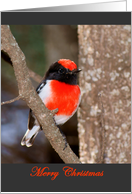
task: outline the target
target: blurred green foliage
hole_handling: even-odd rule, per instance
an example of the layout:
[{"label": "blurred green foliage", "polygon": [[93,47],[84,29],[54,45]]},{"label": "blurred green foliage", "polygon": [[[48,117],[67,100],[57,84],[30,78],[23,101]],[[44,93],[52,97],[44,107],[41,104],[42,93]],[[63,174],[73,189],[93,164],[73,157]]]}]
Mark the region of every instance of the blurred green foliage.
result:
[{"label": "blurred green foliage", "polygon": [[46,65],[45,59],[45,55],[44,38],[44,26],[40,25],[10,25],[10,27],[11,31],[15,38],[18,44],[25,55],[26,57],[27,66],[34,71],[40,75],[43,76]]}]

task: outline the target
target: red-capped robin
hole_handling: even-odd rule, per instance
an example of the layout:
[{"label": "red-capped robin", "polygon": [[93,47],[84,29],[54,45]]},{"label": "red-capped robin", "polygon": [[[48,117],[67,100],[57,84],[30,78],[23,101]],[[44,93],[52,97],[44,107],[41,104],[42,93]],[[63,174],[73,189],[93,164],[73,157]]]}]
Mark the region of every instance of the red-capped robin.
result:
[{"label": "red-capped robin", "polygon": [[[58,112],[54,115],[54,118],[56,125],[61,125],[71,118],[76,111],[79,105],[81,98],[81,94],[79,86],[77,84],[77,73],[81,71],[81,70],[77,68],[76,64],[72,61],[68,59],[61,59],[51,65],[45,75],[44,78],[37,88],[36,90],[38,94],[44,103],[46,107],[50,110],[54,110],[54,109],[58,108]],[[31,109],[30,108],[29,115],[28,124],[28,128],[21,142],[21,146],[25,145],[28,147],[32,146],[35,138],[38,133],[42,128],[37,121]]]}]

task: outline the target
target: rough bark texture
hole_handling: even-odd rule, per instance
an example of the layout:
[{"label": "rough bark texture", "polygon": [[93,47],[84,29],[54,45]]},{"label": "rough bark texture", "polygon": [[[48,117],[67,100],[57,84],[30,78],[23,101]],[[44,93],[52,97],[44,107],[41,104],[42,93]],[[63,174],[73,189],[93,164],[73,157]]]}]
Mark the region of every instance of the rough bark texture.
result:
[{"label": "rough bark texture", "polygon": [[45,135],[48,139],[55,150],[59,155],[64,162],[67,163],[80,163],[78,157],[74,154],[69,146],[69,144],[65,150],[62,149],[65,147],[65,142],[59,130],[55,124],[53,119],[54,111],[52,112],[47,109],[44,105],[42,101],[37,94],[33,87],[29,76],[28,69],[26,65],[25,57],[23,53],[17,43],[10,30],[9,26],[5,25],[6,26],[2,25],[1,28],[1,50],[2,50],[8,54],[11,59],[13,66],[17,82],[18,83],[19,95],[27,104],[33,111],[38,121],[41,125],[45,133]]},{"label": "rough bark texture", "polygon": [[79,121],[78,125],[80,148],[80,160],[84,163],[95,163],[99,162],[103,154],[103,160],[100,162],[109,163],[131,163],[131,69],[131,26],[127,25],[78,25],[79,49],[79,65],[82,70],[80,74],[79,84],[80,84],[82,95],[81,105],[78,112]]}]

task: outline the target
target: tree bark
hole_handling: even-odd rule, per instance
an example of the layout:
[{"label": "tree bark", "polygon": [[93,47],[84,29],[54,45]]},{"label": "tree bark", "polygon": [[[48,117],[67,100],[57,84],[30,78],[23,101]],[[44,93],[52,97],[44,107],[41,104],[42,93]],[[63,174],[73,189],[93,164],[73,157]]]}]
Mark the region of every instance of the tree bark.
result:
[{"label": "tree bark", "polygon": [[78,25],[79,49],[79,65],[82,70],[80,73],[79,83],[81,88],[82,96],[81,105],[78,111],[78,122],[79,140],[80,144],[79,147],[80,159],[82,163],[96,163],[100,162],[105,163],[131,163],[131,69],[131,25]]}]

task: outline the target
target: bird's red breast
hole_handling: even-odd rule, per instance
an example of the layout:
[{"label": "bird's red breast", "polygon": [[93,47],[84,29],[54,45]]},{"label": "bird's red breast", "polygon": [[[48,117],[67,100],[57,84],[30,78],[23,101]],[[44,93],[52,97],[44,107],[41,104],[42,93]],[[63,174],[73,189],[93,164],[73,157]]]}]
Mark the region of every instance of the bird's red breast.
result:
[{"label": "bird's red breast", "polygon": [[64,115],[71,116],[76,109],[79,103],[80,95],[80,89],[78,85],[73,85],[67,84],[63,82],[60,82],[56,80],[52,80],[50,83],[51,93],[52,93],[51,97],[48,97],[47,101],[46,99],[46,104],[45,104],[48,109],[53,110],[57,108],[59,109],[57,115]]},{"label": "bird's red breast", "polygon": [[[80,90],[79,86],[77,84],[77,73],[81,72],[80,71],[74,62],[68,59],[61,59],[51,65],[45,75],[44,78],[37,88],[36,90],[38,94],[44,103],[46,107],[50,110],[54,110],[54,109],[58,108],[58,112],[54,115],[54,118],[56,125],[61,125],[71,118],[71,117],[76,111],[81,99]],[[21,145],[25,145],[28,147],[32,146],[35,138],[39,131],[42,128],[39,124],[32,111],[33,110],[30,110],[29,117],[28,128],[21,142]]]}]

